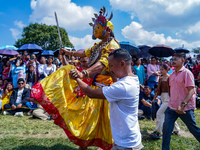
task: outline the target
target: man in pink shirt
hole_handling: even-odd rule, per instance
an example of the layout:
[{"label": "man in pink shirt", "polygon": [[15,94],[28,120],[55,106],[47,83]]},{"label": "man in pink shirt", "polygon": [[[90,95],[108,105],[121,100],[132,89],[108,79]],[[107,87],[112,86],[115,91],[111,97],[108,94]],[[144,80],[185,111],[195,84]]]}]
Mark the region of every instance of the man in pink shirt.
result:
[{"label": "man in pink shirt", "polygon": [[194,77],[192,73],[192,72],[184,67],[185,55],[184,53],[177,53],[173,55],[172,62],[172,66],[176,68],[175,69],[174,71],[170,76],[169,80],[170,88],[170,98],[167,110],[165,112],[165,120],[163,126],[162,150],[169,150],[170,142],[171,138],[171,134],[173,130],[175,121],[176,121],[179,116],[184,123],[185,123],[189,130],[200,143],[200,128],[196,126],[195,115],[194,116],[195,102],[195,93],[194,86],[195,88]]}]

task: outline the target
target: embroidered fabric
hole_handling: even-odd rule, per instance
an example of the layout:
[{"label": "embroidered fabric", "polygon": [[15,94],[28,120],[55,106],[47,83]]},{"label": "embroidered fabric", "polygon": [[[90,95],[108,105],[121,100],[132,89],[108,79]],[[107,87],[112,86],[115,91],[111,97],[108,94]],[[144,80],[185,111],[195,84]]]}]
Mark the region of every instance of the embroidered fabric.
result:
[{"label": "embroidered fabric", "polygon": [[102,42],[101,42],[95,46],[93,50],[90,59],[89,57],[88,66],[90,67],[96,62],[99,57],[100,51],[101,51],[103,47],[107,46],[111,41],[113,38],[114,37],[110,37],[107,41],[102,44]]}]

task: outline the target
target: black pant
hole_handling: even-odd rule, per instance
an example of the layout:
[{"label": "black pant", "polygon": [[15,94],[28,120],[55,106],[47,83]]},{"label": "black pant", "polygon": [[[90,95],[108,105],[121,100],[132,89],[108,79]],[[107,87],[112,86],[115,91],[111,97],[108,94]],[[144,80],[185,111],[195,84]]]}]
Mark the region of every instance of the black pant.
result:
[{"label": "black pant", "polygon": [[[4,107],[5,111],[6,110],[13,115],[15,115],[16,112],[22,112],[26,109],[24,108],[18,108],[14,110],[12,110],[12,105],[10,104],[5,104]],[[27,107],[27,106],[22,104],[22,107]],[[18,106],[16,104],[13,105]]]}]

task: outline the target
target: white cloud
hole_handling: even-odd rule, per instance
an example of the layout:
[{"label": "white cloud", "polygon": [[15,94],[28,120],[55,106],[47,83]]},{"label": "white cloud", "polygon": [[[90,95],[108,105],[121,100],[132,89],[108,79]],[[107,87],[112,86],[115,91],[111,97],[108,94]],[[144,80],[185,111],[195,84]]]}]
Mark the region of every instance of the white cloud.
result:
[{"label": "white cloud", "polygon": [[91,21],[91,17],[95,16],[93,14],[95,11],[92,7],[88,6],[81,7],[76,5],[76,4],[71,2],[71,0],[32,0],[31,3],[31,7],[33,11],[31,15],[30,16],[30,21],[35,22],[44,23],[50,25],[56,25],[54,14],[55,10],[56,11],[58,18],[59,24],[60,26],[65,28],[68,30],[83,30],[90,27],[88,23],[92,22]]},{"label": "white cloud", "polygon": [[138,23],[133,21],[129,26],[127,26],[123,29],[122,30],[122,35],[129,40],[134,41],[136,45],[141,45],[145,44],[146,45],[154,46],[158,44],[162,44],[167,45],[173,48],[180,47],[184,44],[186,48],[190,49],[190,50],[194,48],[199,46],[200,45],[200,41],[196,41],[191,43],[189,43],[181,39],[174,39],[170,36],[169,36],[165,38],[164,34],[158,34],[154,31],[149,31],[151,32],[144,30],[144,29],[142,25]]},{"label": "white cloud", "polygon": [[12,32],[12,35],[15,40],[17,40],[19,35],[20,35],[21,32],[19,30],[12,28],[8,29]]},{"label": "white cloud", "polygon": [[190,26],[189,26],[187,30],[183,30],[179,32],[176,33],[176,35],[180,38],[184,39],[184,40],[192,42],[190,41],[198,41],[200,38],[200,21],[195,24]]},{"label": "white cloud", "polygon": [[98,40],[93,40],[92,37],[92,35],[86,35],[86,36],[82,38],[72,37],[74,36],[69,36],[70,42],[76,47],[74,48],[78,50],[79,49],[86,49],[93,46],[95,42],[101,41],[97,39]]},{"label": "white cloud", "polygon": [[14,23],[14,25],[15,25],[22,29],[24,26],[25,28],[25,23],[24,25],[22,21],[17,21],[17,19]]},{"label": "white cloud", "polygon": [[112,5],[113,9],[118,9],[129,13],[133,16],[137,16],[141,23],[144,27],[146,29],[178,29],[181,27],[187,28],[189,24],[194,24],[199,20],[200,10],[199,8],[200,4],[200,0],[109,0],[111,5]]}]

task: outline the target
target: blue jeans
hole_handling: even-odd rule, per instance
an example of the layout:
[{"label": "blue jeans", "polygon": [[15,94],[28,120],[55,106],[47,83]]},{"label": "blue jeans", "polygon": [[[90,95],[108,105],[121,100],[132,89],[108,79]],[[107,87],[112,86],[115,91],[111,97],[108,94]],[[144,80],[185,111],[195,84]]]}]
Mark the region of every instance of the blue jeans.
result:
[{"label": "blue jeans", "polygon": [[168,107],[165,112],[165,120],[163,126],[163,131],[162,146],[162,150],[169,150],[170,146],[171,135],[174,127],[174,124],[178,117],[183,121],[189,130],[198,141],[200,142],[200,129],[196,124],[194,110],[190,110],[186,111],[186,114],[179,114],[173,111],[171,111],[169,107]]},{"label": "blue jeans", "polygon": [[147,117],[149,119],[151,119],[151,107],[148,107],[144,105],[142,105],[141,108],[143,111],[143,115]]}]

